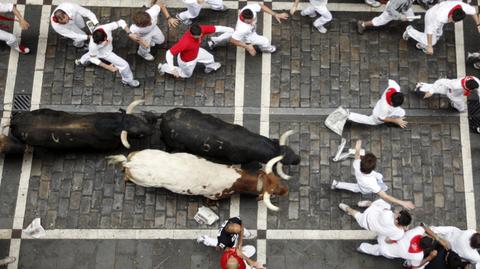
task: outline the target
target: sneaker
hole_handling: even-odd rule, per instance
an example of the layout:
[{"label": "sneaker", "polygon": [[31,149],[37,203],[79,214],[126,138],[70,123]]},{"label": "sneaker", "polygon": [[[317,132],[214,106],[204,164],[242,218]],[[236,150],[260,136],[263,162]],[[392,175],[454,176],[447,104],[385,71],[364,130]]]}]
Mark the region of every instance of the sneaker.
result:
[{"label": "sneaker", "polygon": [[331,189],[334,190],[335,190],[338,184],[338,181],[334,180],[333,180],[331,185]]},{"label": "sneaker", "polygon": [[122,81],[121,80],[122,84],[133,88],[136,88],[140,86],[140,82],[137,80],[133,80],[129,82],[127,82],[123,80]]},{"label": "sneaker", "polygon": [[152,61],[154,60],[154,56],[149,53],[143,54],[141,54],[141,53],[137,51],[137,54],[141,57],[148,61]]},{"label": "sneaker", "polygon": [[366,4],[376,8],[381,6],[381,3],[377,1],[373,0],[365,0],[365,2]]},{"label": "sneaker", "polygon": [[227,11],[227,7],[224,5],[222,5],[222,7],[218,9],[210,8],[214,11],[222,12]]},{"label": "sneaker", "polygon": [[363,34],[365,29],[364,22],[359,20],[357,23],[357,31],[359,34]]},{"label": "sneaker", "polygon": [[205,73],[207,73],[207,74],[213,71],[214,71],[218,70],[221,66],[221,64],[217,62],[214,63],[210,66],[205,68]]},{"label": "sneaker", "polygon": [[76,66],[83,66],[83,65],[80,60],[81,59],[75,59],[74,62]]},{"label": "sneaker", "polygon": [[415,91],[419,91],[421,87],[422,87],[424,83],[422,82],[418,82],[415,87]]},{"label": "sneaker", "polygon": [[317,27],[316,27],[319,32],[323,34],[327,33],[327,29],[323,26],[319,26]]},{"label": "sneaker", "polygon": [[14,257],[9,257],[11,256],[7,257],[6,257],[0,260],[0,266],[5,265],[11,264],[12,263],[16,261],[16,258]]},{"label": "sneaker", "polygon": [[363,201],[359,201],[357,204],[358,207],[369,207],[372,203],[371,201],[367,200],[361,200]]},{"label": "sneaker", "polygon": [[475,69],[480,70],[480,62],[476,62],[478,63],[474,63],[473,66]]},{"label": "sneaker", "polygon": [[406,29],[402,35],[402,38],[406,41],[408,41],[409,37],[408,33],[407,31],[413,27],[409,25]]},{"label": "sneaker", "polygon": [[215,48],[216,44],[214,41],[210,40],[208,41],[207,42],[208,47],[211,51],[212,50]]},{"label": "sneaker", "polygon": [[179,15],[180,14],[176,14],[176,18],[180,21],[185,25],[187,25],[187,26],[192,24],[192,21],[190,19],[182,20]]},{"label": "sneaker", "polygon": [[205,235],[201,235],[203,236],[198,237],[196,240],[197,243],[203,243],[205,239]]},{"label": "sneaker", "polygon": [[350,208],[349,206],[343,203],[341,203],[338,205],[340,209],[346,213],[348,213],[348,209]]},{"label": "sneaker", "polygon": [[165,73],[162,69],[162,68],[164,64],[160,63],[159,62],[158,68],[157,66],[158,72],[161,74],[159,75],[164,75]]},{"label": "sneaker", "polygon": [[30,49],[28,47],[21,45],[17,45],[19,46],[15,47],[15,51],[16,50],[21,54],[26,54],[30,53]]},{"label": "sneaker", "polygon": [[273,45],[272,45],[267,49],[262,50],[262,52],[270,53],[274,53],[276,51],[276,47]]}]

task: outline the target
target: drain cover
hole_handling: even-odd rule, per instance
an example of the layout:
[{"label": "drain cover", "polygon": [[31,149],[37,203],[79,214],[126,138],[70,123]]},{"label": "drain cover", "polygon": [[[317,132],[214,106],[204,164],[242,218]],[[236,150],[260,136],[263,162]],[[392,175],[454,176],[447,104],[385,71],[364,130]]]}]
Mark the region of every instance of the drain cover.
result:
[{"label": "drain cover", "polygon": [[31,96],[29,95],[16,95],[14,96],[13,107],[13,112],[25,111],[29,111],[30,110]]}]

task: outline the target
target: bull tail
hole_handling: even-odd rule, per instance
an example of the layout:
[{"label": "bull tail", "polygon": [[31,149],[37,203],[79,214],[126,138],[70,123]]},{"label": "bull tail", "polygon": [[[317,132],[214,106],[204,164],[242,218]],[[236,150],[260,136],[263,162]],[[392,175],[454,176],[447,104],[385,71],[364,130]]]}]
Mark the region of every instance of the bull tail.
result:
[{"label": "bull tail", "polygon": [[127,162],[127,158],[123,155],[111,155],[106,157],[108,165],[115,165],[119,163],[123,164],[122,165]]}]

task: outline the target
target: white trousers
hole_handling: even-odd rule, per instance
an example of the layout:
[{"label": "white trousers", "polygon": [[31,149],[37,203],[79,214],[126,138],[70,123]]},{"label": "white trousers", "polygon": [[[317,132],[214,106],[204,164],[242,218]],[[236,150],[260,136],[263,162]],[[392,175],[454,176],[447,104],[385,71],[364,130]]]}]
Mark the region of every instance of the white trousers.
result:
[{"label": "white trousers", "polygon": [[[216,237],[211,237],[207,235],[204,235],[203,238],[204,238],[203,243],[205,246],[216,247],[218,244],[218,238]],[[248,237],[252,234],[245,228],[243,229],[244,233],[244,237]],[[235,245],[236,247],[236,242]]]},{"label": "white trousers", "polygon": [[1,30],[0,31],[0,39],[1,41],[5,41],[7,45],[11,47],[11,48],[15,48],[19,45],[18,44],[16,37],[12,34],[8,32]]},{"label": "white trousers", "polygon": [[465,111],[467,108],[465,101],[465,97],[463,95],[457,96],[452,95],[449,90],[450,90],[448,86],[446,86],[450,83],[450,79],[439,79],[432,84],[428,83],[421,83],[419,90],[426,93],[438,94],[446,96],[450,101],[451,105],[456,109],[461,112]]},{"label": "white trousers", "polygon": [[211,69],[216,71],[217,69],[214,64],[215,64],[213,55],[208,52],[204,49],[200,48],[197,58],[189,62],[185,62],[181,60],[180,53],[177,57],[178,67],[171,67],[167,64],[162,65],[161,70],[166,73],[173,74],[174,70],[178,70],[180,77],[187,78],[191,77],[196,66],[197,62],[205,65],[205,70]]},{"label": "white trousers", "polygon": [[266,37],[259,35],[255,32],[253,32],[246,37],[246,43],[258,46],[262,51],[269,51],[272,46],[270,42]]},{"label": "white trousers", "polygon": [[144,46],[139,45],[138,52],[141,56],[144,56],[150,53],[151,47],[152,47],[158,44],[162,44],[165,40],[165,37],[161,30],[160,30],[158,26],[156,26],[147,34],[139,37],[142,39],[148,44],[150,44],[149,48],[142,47]]},{"label": "white trousers", "polygon": [[378,244],[372,245],[374,244],[366,243],[361,243],[359,247],[357,248],[362,252],[370,255],[377,256],[383,256],[390,259],[392,259],[395,257],[391,257],[382,252],[381,246]]},{"label": "white trousers", "polygon": [[[383,11],[380,15],[372,19],[372,22],[373,26],[377,27],[385,25],[391,21],[396,19],[390,15],[387,11]],[[411,8],[406,11],[407,12],[402,12],[402,14],[408,17],[412,17],[415,15],[412,9]]]},{"label": "white trousers", "polygon": [[314,17],[317,13],[321,16],[313,22],[313,25],[318,28],[318,27],[322,26],[332,20],[332,15],[326,6],[314,6],[310,4],[308,7],[303,10],[302,9],[301,15],[303,16],[307,16]]},{"label": "white trousers", "polygon": [[[407,33],[409,37],[415,40],[419,43],[420,43],[423,48],[426,48],[428,44],[427,39],[427,34],[423,32],[421,32],[417,30],[412,27],[408,27],[407,29]],[[432,47],[436,44],[438,40],[441,36],[443,32],[441,28],[435,32],[432,36]]]},{"label": "white trousers", "polygon": [[234,29],[230,27],[220,26],[215,26],[216,30],[216,33],[222,33],[221,35],[217,36],[212,36],[210,39],[214,42],[216,46],[223,45],[227,44],[229,40],[233,34],[234,33]]},{"label": "white trousers", "polygon": [[53,29],[60,35],[73,40],[73,45],[76,47],[81,47],[84,45],[85,37],[82,38],[78,35],[88,35],[81,29],[85,27],[85,23],[83,17],[79,15],[77,15],[73,20],[66,24],[53,23],[51,24]]},{"label": "white trousers", "polygon": [[[113,52],[109,53],[103,57],[99,57],[97,58],[103,59],[109,62],[118,68],[118,69],[123,81],[128,83],[134,80],[133,74],[127,61],[117,55]],[[82,64],[86,64],[90,59],[91,57],[90,52],[86,52],[81,58],[80,61]]]},{"label": "white trousers", "polygon": [[[187,7],[187,10],[178,14],[179,18],[182,20],[194,19],[194,18],[198,17],[199,14],[202,7],[201,5],[200,5],[196,2],[192,3],[186,3]],[[223,8],[223,0],[206,0],[205,2],[211,6],[209,7],[213,10],[222,10]]]},{"label": "white trousers", "polygon": [[[362,124],[373,125],[379,125],[385,123],[376,117],[378,116],[372,115],[369,116],[361,114],[352,112],[351,111],[348,117],[348,120]],[[403,108],[399,107],[395,107],[391,115],[387,116],[390,118],[400,118],[405,116],[405,112]]]}]

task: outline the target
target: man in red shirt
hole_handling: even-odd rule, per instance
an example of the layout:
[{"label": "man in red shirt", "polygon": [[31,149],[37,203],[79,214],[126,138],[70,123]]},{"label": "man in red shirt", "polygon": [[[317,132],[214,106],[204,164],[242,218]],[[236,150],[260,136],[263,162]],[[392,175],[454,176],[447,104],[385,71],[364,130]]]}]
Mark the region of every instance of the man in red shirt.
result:
[{"label": "man in red shirt", "polygon": [[[166,53],[166,63],[164,64],[160,63],[158,67],[160,74],[168,73],[176,77],[187,78],[191,77],[197,63],[198,62],[205,65],[205,73],[209,73],[217,70],[221,67],[220,63],[214,61],[214,56],[204,49],[200,47],[203,38],[207,35],[213,34],[217,32],[223,32],[226,27],[209,25],[203,25],[193,24],[187,32],[182,36],[180,40],[169,49]],[[174,56],[177,56],[178,66],[174,66]]]},{"label": "man in red shirt", "polygon": [[221,269],[249,269],[253,268],[258,269],[264,269],[264,267],[255,261],[249,258],[255,254],[255,248],[252,246],[247,246],[243,247],[239,246],[234,248],[227,248],[224,252],[221,258]]}]

